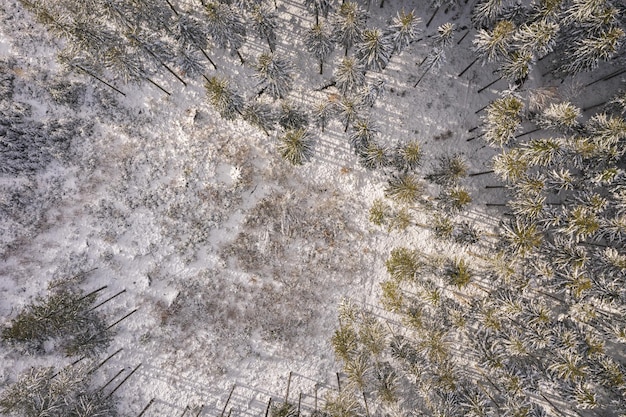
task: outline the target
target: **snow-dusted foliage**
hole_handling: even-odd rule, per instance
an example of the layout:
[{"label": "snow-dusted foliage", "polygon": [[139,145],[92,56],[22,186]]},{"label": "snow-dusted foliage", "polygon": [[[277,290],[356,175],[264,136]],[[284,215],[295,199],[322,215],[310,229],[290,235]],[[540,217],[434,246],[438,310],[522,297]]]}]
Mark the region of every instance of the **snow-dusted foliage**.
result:
[{"label": "snow-dusted foliage", "polygon": [[293,72],[291,63],[285,59],[273,53],[264,53],[259,56],[255,67],[259,80],[259,86],[263,89],[260,91],[268,93],[272,98],[283,98],[288,94],[292,87]]}]

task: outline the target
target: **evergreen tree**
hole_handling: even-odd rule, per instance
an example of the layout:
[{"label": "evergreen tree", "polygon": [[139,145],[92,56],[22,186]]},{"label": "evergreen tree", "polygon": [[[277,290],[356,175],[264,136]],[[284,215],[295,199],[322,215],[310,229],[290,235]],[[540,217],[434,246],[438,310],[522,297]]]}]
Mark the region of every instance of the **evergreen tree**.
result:
[{"label": "evergreen tree", "polygon": [[232,120],[236,118],[239,113],[240,116],[244,105],[243,99],[235,90],[231,88],[228,80],[224,78],[212,77],[206,81],[205,86],[209,100],[222,117],[228,120]]},{"label": "evergreen tree", "polygon": [[503,20],[497,23],[492,31],[481,29],[478,30],[476,37],[473,42],[474,44],[474,50],[484,62],[491,62],[500,59],[506,55],[511,45],[515,31],[515,26],[511,21]]},{"label": "evergreen tree", "polygon": [[625,31],[618,27],[614,27],[603,31],[595,36],[575,41],[574,47],[566,53],[565,64],[561,67],[562,71],[573,75],[578,73],[595,69],[601,61],[607,61],[617,54],[623,44],[625,36]]},{"label": "evergreen tree", "polygon": [[422,145],[419,142],[414,140],[406,143],[397,147],[394,159],[395,166],[402,171],[411,171],[420,166],[423,155]]},{"label": "evergreen tree", "polygon": [[[208,33],[201,21],[185,14],[179,13],[176,17],[176,24],[174,34],[184,50],[188,51],[190,50],[192,46],[199,49],[205,57],[215,69],[216,67],[213,61],[206,52],[208,45]],[[189,51],[187,55],[192,55]]]},{"label": "evergreen tree", "polygon": [[314,141],[309,132],[304,128],[298,128],[300,129],[289,130],[283,135],[279,137],[278,151],[284,159],[294,165],[301,165],[308,161],[312,157]]},{"label": "evergreen tree", "polygon": [[385,92],[385,82],[383,78],[377,78],[374,82],[366,84],[364,88],[359,89],[357,96],[359,101],[361,102],[364,107],[371,107],[375,104],[376,100],[383,97]]},{"label": "evergreen tree", "polygon": [[257,70],[257,76],[260,80],[260,86],[262,86],[262,92],[266,92],[274,98],[284,98],[291,89],[293,76],[292,73],[292,65],[286,60],[272,53],[264,53],[259,56],[255,69]]},{"label": "evergreen tree", "polygon": [[489,105],[486,110],[485,123],[485,133],[483,137],[491,146],[498,146],[502,147],[514,139],[515,133],[521,122],[521,113],[523,109],[523,104],[520,99],[512,95],[508,95],[496,100]]},{"label": "evergreen tree", "polygon": [[276,121],[276,116],[271,106],[257,101],[252,101],[246,105],[243,111],[243,118],[249,123],[260,128],[268,137],[270,131],[274,130],[274,125]]},{"label": "evergreen tree", "polygon": [[561,131],[565,133],[570,133],[580,129],[581,125],[578,120],[582,114],[580,109],[568,102],[551,104],[545,109],[538,119],[538,124],[545,129],[553,129]]},{"label": "evergreen tree", "polygon": [[289,102],[285,101],[281,105],[281,109],[278,122],[280,126],[287,130],[298,130],[306,128],[309,124],[309,119],[307,113],[302,109]]},{"label": "evergreen tree", "polygon": [[388,182],[388,184],[385,190],[385,195],[389,198],[399,203],[412,204],[418,202],[424,189],[423,185],[413,174],[403,173],[391,178]]},{"label": "evergreen tree", "polygon": [[276,30],[278,25],[277,18],[277,14],[266,4],[259,4],[254,6],[251,13],[253,25],[260,37],[267,41],[270,50],[273,54],[276,44]]},{"label": "evergreen tree", "polygon": [[338,103],[339,117],[340,121],[344,124],[344,132],[347,132],[348,128],[354,121],[359,119],[360,103],[356,99],[349,97],[342,97],[341,101]]},{"label": "evergreen tree", "polygon": [[352,130],[349,138],[351,147],[352,147],[357,155],[361,153],[366,148],[370,142],[374,142],[375,138],[379,131],[376,125],[368,119],[358,119],[352,126]]},{"label": "evergreen tree", "polygon": [[387,35],[390,39],[393,46],[393,52],[399,53],[404,49],[410,45],[410,43],[416,40],[421,31],[418,26],[421,22],[420,18],[416,16],[414,11],[409,12],[407,13],[403,10],[394,17],[387,31]]},{"label": "evergreen tree", "polygon": [[455,25],[449,22],[443,24],[437,28],[437,32],[435,36],[434,41],[435,45],[440,48],[445,49],[453,45],[453,38],[455,30]]},{"label": "evergreen tree", "polygon": [[379,71],[385,68],[389,61],[393,47],[388,37],[384,36],[382,31],[378,29],[365,29],[363,32],[362,39],[356,46],[356,55],[359,60],[359,63],[366,69],[373,69]]},{"label": "evergreen tree", "polygon": [[189,46],[185,47],[180,47],[177,51],[176,57],[177,59],[176,63],[182,75],[186,75],[193,76],[202,74],[204,69],[201,56],[199,56],[199,52],[197,52],[197,48]]},{"label": "evergreen tree", "polygon": [[531,68],[534,63],[534,57],[532,53],[528,51],[511,51],[505,58],[501,68],[502,76],[508,80],[514,82],[518,85],[521,85],[528,77]]},{"label": "evergreen tree", "polygon": [[437,165],[433,173],[426,176],[426,179],[434,183],[444,187],[452,187],[458,185],[460,181],[468,175],[468,166],[464,157],[460,154],[446,154],[439,157],[438,160]]},{"label": "evergreen tree", "polygon": [[333,22],[333,36],[336,42],[342,45],[345,49],[345,55],[347,56],[348,49],[353,45],[361,41],[365,27],[367,16],[366,12],[362,10],[356,2],[348,0],[342,3]]},{"label": "evergreen tree", "polygon": [[367,142],[360,150],[359,155],[359,160],[364,167],[368,169],[374,170],[383,168],[389,165],[391,161],[391,155],[388,148],[378,143],[373,139]]},{"label": "evergreen tree", "polygon": [[305,43],[309,52],[320,62],[320,75],[323,74],[323,61],[331,54],[334,49],[334,43],[330,34],[326,31],[324,26],[320,24],[316,24],[305,34]]},{"label": "evergreen tree", "polygon": [[482,0],[476,4],[473,10],[472,15],[472,21],[475,27],[479,27],[490,26],[495,22],[497,17],[501,12],[503,8],[503,4],[502,0]]},{"label": "evergreen tree", "polygon": [[342,59],[342,60],[337,67],[335,73],[335,79],[337,87],[343,95],[354,91],[359,87],[363,85],[365,81],[364,70],[353,56]]},{"label": "evergreen tree", "polygon": [[331,0],[305,0],[306,7],[312,7],[314,11],[316,19],[315,25],[319,25],[319,15],[322,14],[326,18],[331,8]]},{"label": "evergreen tree", "polygon": [[241,17],[228,4],[215,1],[209,1],[204,3],[204,7],[207,19],[207,23],[206,28],[209,35],[214,42],[221,48],[230,49],[237,53],[239,49],[245,43],[246,31],[245,25]]},{"label": "evergreen tree", "polygon": [[521,25],[513,36],[513,43],[516,50],[532,53],[535,59],[539,59],[552,52],[556,43],[556,37],[559,32],[560,26],[555,22],[547,20],[540,20],[525,24]]},{"label": "evergreen tree", "polygon": [[315,104],[313,108],[313,118],[316,125],[321,129],[322,133],[335,112],[335,104],[327,100],[323,100]]}]

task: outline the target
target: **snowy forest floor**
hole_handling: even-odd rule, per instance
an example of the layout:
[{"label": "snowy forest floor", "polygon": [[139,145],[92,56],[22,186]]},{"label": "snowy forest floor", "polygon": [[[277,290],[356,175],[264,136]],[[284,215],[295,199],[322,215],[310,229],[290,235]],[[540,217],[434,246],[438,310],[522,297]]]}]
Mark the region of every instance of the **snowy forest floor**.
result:
[{"label": "snowy forest floor", "polygon": [[[428,252],[454,253],[462,248],[434,241],[423,228],[388,232],[369,223],[368,210],[374,199],[383,197],[384,177],[360,167],[338,121],[317,136],[315,156],[309,164],[294,168],[275,153],[275,139],[241,121],[224,122],[207,102],[201,79],[189,80],[186,88],[164,72],[158,80],[173,93],[168,97],[149,85],[121,85],[125,98],[83,76],[64,73],[55,62],[54,43],[13,0],[0,5],[0,57],[3,70],[15,75],[14,100],[32,104],[34,119],[71,121],[79,133],[43,173],[1,177],[0,325],[9,322],[21,308],[62,280],[72,279],[86,292],[107,284],[101,299],[126,289],[122,295],[101,308],[111,323],[134,309],[139,310],[121,324],[108,353],[124,348],[97,376],[104,382],[119,369],[143,365],[119,393],[123,410],[135,416],[151,398],[157,398],[147,416],[179,415],[186,406],[205,405],[204,415],[217,415],[232,384],[238,385],[231,402],[235,415],[261,416],[269,397],[283,396],[288,373],[293,371],[291,393],[303,392],[303,407],[312,407],[314,386],[335,390],[334,372],[339,370],[328,341],[337,325],[336,308],[343,296],[378,311],[378,283],[385,275],[384,261],[392,247],[402,244]],[[426,152],[424,166],[427,171],[441,154],[462,153],[470,163],[470,172],[488,171],[493,151],[478,140],[467,142],[468,130],[480,124],[480,114],[474,114],[507,86],[504,80],[478,95],[476,91],[496,78],[489,66],[474,65],[462,78],[456,76],[474,59],[470,50],[473,31],[449,54],[447,64],[436,74],[429,74],[416,89],[412,86],[423,71],[417,66],[430,49],[428,37],[394,58],[382,74],[387,82],[387,94],[370,110],[388,146],[418,138]],[[310,26],[314,18],[299,3],[279,0],[279,51],[288,56],[296,66],[296,87],[288,100],[305,108],[333,90],[311,91],[331,79],[332,63],[319,77],[315,60],[303,50],[302,29]],[[580,87],[592,79],[587,73],[564,83],[539,76],[549,62],[538,64],[524,88],[553,85],[562,97],[583,108],[608,98],[620,79],[592,91]],[[498,227],[499,209],[486,208],[484,203],[504,201],[502,190],[484,190],[484,186],[498,184],[494,176],[478,176],[467,184],[474,200],[466,217],[486,232]],[[73,360],[53,355],[27,357],[0,346],[0,387],[13,381],[20,372],[33,364],[65,365]],[[251,67],[225,55],[217,59],[218,73],[230,76],[241,91],[255,92]],[[398,10],[415,8],[425,22],[432,12],[420,3],[391,0],[381,10],[374,4],[369,25],[381,25]],[[451,20],[458,28],[469,27],[469,4],[463,9],[438,14],[423,35],[433,35],[438,25]],[[55,84],[70,81],[77,94],[69,103],[52,94]],[[266,46],[250,38],[241,52],[249,62]],[[602,75],[616,70],[609,65],[597,72]],[[456,41],[466,32],[458,30]],[[369,72],[371,80],[381,75]]]}]

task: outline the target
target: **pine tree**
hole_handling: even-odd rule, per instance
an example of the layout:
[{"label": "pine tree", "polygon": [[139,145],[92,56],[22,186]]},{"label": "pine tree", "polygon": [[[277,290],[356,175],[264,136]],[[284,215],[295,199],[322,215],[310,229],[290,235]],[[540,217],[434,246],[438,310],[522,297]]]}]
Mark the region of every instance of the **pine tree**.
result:
[{"label": "pine tree", "polygon": [[486,110],[484,133],[483,139],[492,146],[497,146],[502,147],[514,139],[515,133],[521,122],[521,115],[523,108],[523,104],[520,99],[512,95],[508,95],[496,100],[489,105]]},{"label": "pine tree", "polygon": [[528,168],[528,162],[523,153],[519,148],[514,148],[493,157],[494,170],[497,175],[501,177],[503,181],[514,183],[518,181],[524,177]]},{"label": "pine tree", "polygon": [[393,47],[388,37],[384,36],[382,31],[378,29],[365,29],[363,32],[362,39],[356,46],[356,55],[359,60],[360,65],[367,69],[373,69],[377,71],[380,71],[385,68],[389,61]]},{"label": "pine tree", "polygon": [[503,8],[502,0],[483,0],[476,4],[473,10],[472,15],[472,21],[475,27],[479,27],[490,26],[495,22],[498,15],[499,15]]},{"label": "pine tree", "polygon": [[421,32],[421,30],[418,26],[421,22],[420,18],[416,16],[414,10],[407,13],[403,10],[394,17],[386,33],[392,43],[394,53],[399,53],[415,41]]},{"label": "pine tree", "polygon": [[359,120],[360,103],[354,98],[348,97],[343,97],[338,104],[338,108],[339,112],[338,116],[340,120],[344,125],[344,132],[346,132],[350,126],[355,120]]},{"label": "pine tree", "polygon": [[513,36],[513,43],[516,50],[532,53],[535,59],[539,59],[552,52],[556,43],[556,38],[560,28],[557,22],[546,20],[539,20],[531,23],[524,24],[520,26]]},{"label": "pine tree", "polygon": [[471,203],[472,199],[468,191],[460,186],[456,186],[442,190],[438,197],[437,197],[439,205],[444,212],[455,214],[463,210]]},{"label": "pine tree", "polygon": [[209,100],[224,119],[231,120],[236,118],[239,113],[240,116],[244,105],[243,98],[234,90],[230,87],[230,83],[224,78],[212,77],[206,81],[205,86]]},{"label": "pine tree", "polygon": [[528,77],[531,68],[534,63],[534,57],[532,53],[528,51],[513,51],[504,58],[504,61],[501,67],[502,75],[504,78],[521,86]]},{"label": "pine tree", "polygon": [[625,31],[618,27],[613,27],[600,33],[596,36],[576,41],[574,47],[566,55],[565,62],[561,70],[572,75],[597,68],[601,61],[607,61],[617,54],[625,38]]},{"label": "pine tree", "polygon": [[[177,40],[181,43],[181,47],[188,51],[192,46],[199,49],[205,57],[212,65],[215,68],[217,68],[215,64],[205,50],[208,48],[208,33],[203,24],[199,20],[185,14],[179,13],[176,17],[176,24],[174,34]],[[188,55],[192,55],[189,52]]]},{"label": "pine tree", "polygon": [[580,129],[581,125],[578,120],[582,115],[581,111],[579,108],[568,102],[551,104],[545,109],[538,119],[538,124],[545,129],[553,129],[561,131],[564,133],[571,133]]},{"label": "pine tree", "polygon": [[176,59],[177,66],[182,74],[185,75],[193,76],[202,74],[204,69],[201,56],[200,57],[197,48],[190,46],[181,47],[177,50]]},{"label": "pine tree", "polygon": [[309,118],[307,112],[303,109],[285,100],[281,105],[281,109],[278,121],[280,126],[286,130],[297,130],[302,129],[308,127],[309,123]]},{"label": "pine tree", "polygon": [[474,44],[474,50],[484,62],[492,62],[500,59],[506,55],[511,45],[515,31],[515,26],[511,21],[503,20],[497,23],[492,31],[481,29],[478,30],[476,37],[473,42]]},{"label": "pine tree", "polygon": [[381,145],[374,140],[370,140],[360,149],[359,156],[359,160],[364,167],[371,170],[380,169],[389,165],[391,161],[391,156],[387,147]]},{"label": "pine tree", "polygon": [[399,203],[408,204],[415,204],[420,198],[424,190],[423,184],[413,174],[403,173],[395,176],[388,180],[388,184],[385,190],[385,195],[389,198]]},{"label": "pine tree", "polygon": [[266,92],[274,98],[284,98],[291,89],[293,77],[292,66],[290,62],[272,53],[262,53],[259,57],[255,68],[257,72],[256,76],[260,79],[259,85],[262,86],[262,92]]},{"label": "pine tree", "polygon": [[341,44],[345,49],[345,55],[347,56],[348,49],[353,45],[361,41],[365,27],[367,16],[366,12],[361,9],[359,5],[355,2],[348,0],[342,3],[336,16],[333,22],[333,37],[337,43]]},{"label": "pine tree", "polygon": [[301,165],[308,161],[312,156],[314,152],[313,148],[314,144],[314,141],[310,133],[305,128],[298,128],[300,129],[289,130],[283,135],[279,137],[278,151],[284,159],[294,165]]},{"label": "pine tree", "polygon": [[366,84],[364,88],[359,89],[357,96],[358,96],[358,99],[364,107],[372,107],[378,99],[383,97],[385,92],[385,82],[383,78],[377,78],[374,82]]},{"label": "pine tree", "polygon": [[453,38],[455,30],[455,25],[449,22],[441,25],[437,28],[437,32],[435,36],[434,41],[435,45],[440,48],[445,49],[453,45]]},{"label": "pine tree", "polygon": [[397,147],[394,160],[396,167],[402,171],[411,171],[420,166],[423,155],[423,151],[420,142],[413,140]]},{"label": "pine tree", "polygon": [[268,137],[270,131],[274,130],[274,125],[276,121],[276,116],[271,106],[257,101],[252,101],[246,105],[243,111],[243,118],[249,123],[260,128]]},{"label": "pine tree", "polygon": [[345,95],[350,92],[354,92],[359,87],[363,85],[365,81],[364,70],[353,56],[342,59],[335,71],[335,79],[337,87],[343,95]]},{"label": "pine tree", "polygon": [[267,41],[270,50],[273,54],[276,44],[276,30],[278,25],[277,18],[277,14],[266,4],[258,4],[253,7],[251,14],[252,22],[254,27],[261,38]]},{"label": "pine tree", "polygon": [[358,119],[352,126],[352,130],[349,138],[350,144],[354,151],[358,155],[368,146],[370,142],[374,142],[376,136],[379,132],[378,127],[368,119]]},{"label": "pine tree", "polygon": [[433,173],[426,176],[426,179],[434,183],[444,187],[452,187],[458,185],[460,181],[468,175],[468,165],[462,154],[444,154],[438,158],[437,165]]},{"label": "pine tree", "polygon": [[237,53],[245,41],[246,33],[245,25],[241,17],[227,4],[214,1],[210,1],[204,3],[207,20],[206,28],[209,35],[216,44],[221,48],[230,49]]},{"label": "pine tree", "polygon": [[305,0],[305,4],[307,7],[310,6],[313,8],[315,14],[316,20],[315,24],[318,25],[319,23],[319,15],[322,14],[326,18],[331,8],[331,0]]},{"label": "pine tree", "polygon": [[330,34],[326,31],[324,26],[320,24],[316,24],[305,34],[305,43],[309,52],[312,53],[315,58],[319,60],[320,64],[320,75],[323,74],[323,61],[331,54],[334,49],[334,43]]},{"label": "pine tree", "polygon": [[313,107],[313,112],[312,116],[315,123],[317,127],[321,129],[322,132],[324,132],[325,128],[330,120],[333,116],[335,112],[335,103],[331,102],[328,100],[324,100],[316,103]]}]

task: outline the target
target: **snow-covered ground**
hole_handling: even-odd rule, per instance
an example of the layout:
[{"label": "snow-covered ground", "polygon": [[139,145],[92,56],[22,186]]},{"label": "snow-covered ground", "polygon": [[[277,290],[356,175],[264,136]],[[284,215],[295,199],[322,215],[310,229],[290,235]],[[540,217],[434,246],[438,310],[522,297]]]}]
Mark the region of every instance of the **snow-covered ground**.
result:
[{"label": "snow-covered ground", "polygon": [[[71,278],[86,291],[107,285],[100,298],[127,291],[101,308],[111,323],[134,309],[139,310],[117,326],[118,334],[108,352],[124,349],[97,373],[102,382],[121,369],[142,365],[119,393],[123,410],[136,415],[152,397],[156,399],[147,416],[180,415],[186,406],[204,405],[204,415],[218,415],[232,384],[238,385],[231,401],[234,414],[262,415],[268,398],[284,396],[288,373],[293,372],[291,399],[303,392],[303,405],[311,407],[315,385],[334,390],[334,373],[338,368],[328,342],[337,324],[336,307],[343,296],[377,309],[378,282],[385,276],[384,261],[392,247],[402,244],[433,253],[461,250],[435,241],[419,226],[404,232],[381,230],[367,221],[372,200],[383,197],[383,175],[359,167],[339,121],[317,135],[315,158],[303,167],[292,167],[275,153],[275,140],[242,121],[226,122],[208,105],[201,79],[189,80],[187,88],[163,72],[159,81],[173,93],[168,97],[148,84],[121,86],[125,98],[84,76],[63,73],[54,61],[54,50],[43,30],[12,0],[0,6],[0,57],[4,70],[15,75],[15,100],[33,105],[33,118],[76,120],[82,133],[73,138],[69,148],[42,172],[20,176],[2,175],[2,243],[0,263],[0,324],[6,323],[57,280]],[[467,142],[468,130],[480,124],[480,114],[474,114],[507,86],[504,80],[478,95],[475,91],[497,78],[490,67],[477,64],[461,77],[456,76],[472,61],[471,33],[448,54],[448,63],[438,73],[428,74],[416,89],[413,85],[422,73],[418,65],[431,48],[428,36],[395,57],[384,71],[388,93],[370,110],[385,142],[391,146],[417,138],[424,146],[426,172],[439,154],[464,153],[473,172],[488,170],[493,151],[478,140]],[[296,87],[288,99],[304,107],[334,91],[313,92],[311,86],[323,85],[331,76],[332,62],[320,77],[316,61],[305,51],[301,31],[313,22],[312,15],[295,2],[277,1],[281,22],[278,50],[288,55],[296,67]],[[488,174],[468,181],[474,202],[467,216],[485,231],[497,225],[497,209],[485,209],[484,202],[502,202],[500,190],[482,190],[497,180]],[[608,97],[613,84],[579,94],[590,75],[583,75],[565,84],[540,78],[544,63],[537,67],[524,88],[552,85],[581,108]],[[55,356],[27,357],[0,346],[0,387],[13,381],[20,372],[34,363],[64,365],[73,360]],[[390,0],[380,9],[374,4],[369,25],[381,25],[398,10],[415,8],[425,22],[432,13],[422,2]],[[242,68],[236,59],[218,55],[219,74],[225,74],[243,91],[255,91],[249,64]],[[468,27],[471,2],[462,9],[438,13],[424,35],[432,35],[439,24],[450,21],[460,27]],[[51,83],[71,80],[79,91],[76,104],[63,104],[49,94]],[[251,38],[241,52],[250,62],[265,46]],[[466,32],[459,29],[456,40]]]}]

